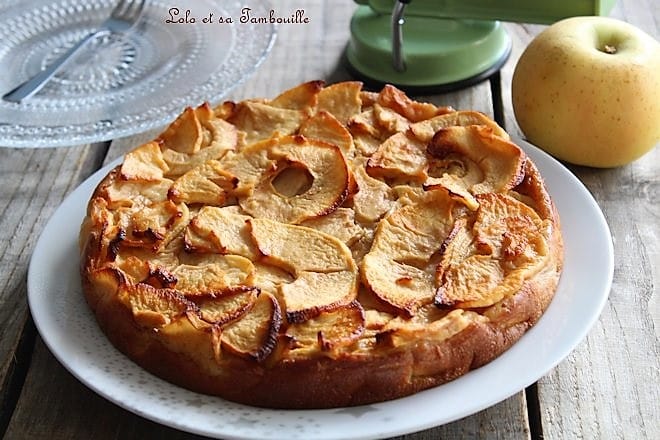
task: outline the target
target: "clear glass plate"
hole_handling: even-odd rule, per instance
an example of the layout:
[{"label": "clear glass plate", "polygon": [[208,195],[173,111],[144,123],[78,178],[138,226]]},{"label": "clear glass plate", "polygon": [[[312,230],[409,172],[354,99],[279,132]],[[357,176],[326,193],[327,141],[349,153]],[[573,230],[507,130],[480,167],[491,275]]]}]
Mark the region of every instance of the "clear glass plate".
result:
[{"label": "clear glass plate", "polygon": [[[267,15],[269,4],[259,0],[205,0],[164,2],[157,0],[150,0],[140,23],[135,30],[126,34],[103,36],[93,41],[35,96],[19,104],[0,100],[0,146],[17,147],[36,147],[67,146],[113,139],[138,133],[164,125],[173,119],[188,105],[197,105],[205,101],[217,103],[234,87],[249,76],[264,59],[272,46],[276,33],[275,24],[243,24],[238,21],[243,8],[250,7],[253,15]],[[37,0],[6,8],[0,8],[0,91],[3,95],[44,68],[108,17],[116,0]],[[188,23],[166,23],[186,17],[186,10],[190,10]],[[232,17],[233,23],[218,23],[220,18]],[[214,23],[202,22],[213,12]],[[179,8],[179,15],[171,14],[171,8]]]}]

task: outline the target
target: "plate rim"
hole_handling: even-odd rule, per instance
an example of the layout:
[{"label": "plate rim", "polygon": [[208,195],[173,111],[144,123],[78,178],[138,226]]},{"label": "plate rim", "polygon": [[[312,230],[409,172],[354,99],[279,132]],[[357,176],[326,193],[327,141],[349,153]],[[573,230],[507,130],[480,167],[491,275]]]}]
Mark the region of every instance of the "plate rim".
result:
[{"label": "plate rim", "polygon": [[[590,213],[599,226],[591,229],[600,236],[598,243],[604,246],[605,254],[601,256],[604,264],[596,294],[590,297],[591,311],[578,326],[578,331],[572,335],[572,339],[552,356],[552,362],[545,362],[542,368],[517,379],[515,387],[505,387],[496,392],[490,392],[489,398],[454,413],[450,417],[431,419],[427,417],[422,421],[415,422],[411,417],[406,424],[389,427],[377,424],[372,431],[333,432],[331,437],[326,438],[353,440],[402,435],[442,425],[476,413],[501,401],[522,390],[544,376],[566,358],[585,338],[599,317],[607,301],[612,285],[614,270],[613,240],[604,215],[598,204],[584,184],[562,164],[548,154],[521,139],[514,139],[515,143],[525,150],[540,170],[544,179],[550,174],[567,179],[565,184],[580,191],[582,199],[590,204]],[[66,369],[86,386],[103,397],[133,413],[169,427],[196,434],[227,439],[259,439],[268,440],[280,437],[249,432],[247,436],[234,431],[219,431],[215,429],[203,429],[160,416],[151,408],[135,408],[128,402],[117,399],[82,375],[75,365],[66,359],[54,336],[42,327],[42,318],[39,314],[38,294],[35,283],[39,268],[35,262],[44,251],[48,238],[47,233],[59,210],[75,202],[75,198],[85,194],[85,187],[88,193],[110,168],[121,162],[120,157],[94,173],[66,197],[46,224],[34,248],[28,270],[27,284],[29,308],[40,335],[52,353]],[[401,399],[346,409],[338,408],[326,410],[284,410],[285,414],[303,414],[308,417],[316,415],[325,421],[335,418],[338,423],[340,416],[334,417],[336,413],[346,410],[346,415],[350,416],[350,411],[366,411],[358,416],[353,416],[353,420],[368,420],[372,408],[387,413],[411,402],[418,406],[418,400],[431,399],[442,390],[452,393],[465,382],[476,376],[488,375],[489,365],[501,363],[504,358],[509,359],[507,353],[518,352],[517,347],[522,347],[521,341],[534,338],[535,333],[555,302],[554,298],[545,314],[523,337],[501,356],[488,364],[446,384]],[[281,414],[282,410],[271,410],[238,405],[261,413],[270,411]],[[574,200],[575,196],[555,196],[549,187],[550,194],[556,202],[567,197]],[[565,223],[561,223],[564,235]],[[80,294],[80,301],[85,301]],[[561,219],[562,213],[558,208]]]}]

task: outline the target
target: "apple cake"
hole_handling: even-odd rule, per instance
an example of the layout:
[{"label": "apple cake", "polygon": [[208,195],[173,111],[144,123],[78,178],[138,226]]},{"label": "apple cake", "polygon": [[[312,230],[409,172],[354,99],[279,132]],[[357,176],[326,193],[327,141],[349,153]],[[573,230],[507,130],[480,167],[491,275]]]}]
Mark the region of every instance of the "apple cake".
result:
[{"label": "apple cake", "polygon": [[539,319],[553,297],[564,261],[558,215],[536,166],[498,125],[482,113],[414,101],[395,87],[387,86],[377,93],[364,90],[358,81],[328,85],[315,80],[285,91],[273,99],[254,99],[186,109],[160,136],[134,149],[100,183],[91,197],[80,235],[83,293],[102,330],[115,346],[143,368],[182,387],[250,405],[279,408],[326,408],[371,403],[402,397],[449,381],[494,359],[512,345]]}]

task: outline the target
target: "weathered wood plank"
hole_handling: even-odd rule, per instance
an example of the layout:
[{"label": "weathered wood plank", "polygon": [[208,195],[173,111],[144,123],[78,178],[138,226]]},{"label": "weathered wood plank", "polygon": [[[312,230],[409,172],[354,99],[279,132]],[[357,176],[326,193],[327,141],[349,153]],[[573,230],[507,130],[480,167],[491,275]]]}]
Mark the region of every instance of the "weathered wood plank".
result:
[{"label": "weathered wood plank", "polygon": [[0,382],[0,407],[2,411],[0,422],[4,427],[11,412],[16,393],[28,361],[25,354],[30,352],[34,337],[34,328],[25,332],[28,314],[26,292],[26,277],[29,260],[34,246],[45,223],[66,195],[96,168],[101,159],[98,155],[99,147],[82,146],[52,150],[40,150],[0,148],[0,173],[2,185],[0,192]]},{"label": "weathered wood plank", "polygon": [[615,269],[613,286],[601,317],[584,342],[561,364],[539,383],[545,438],[562,438],[567,432],[574,433],[574,438],[613,438],[652,439],[660,436],[660,372],[660,345],[658,341],[660,254],[658,250],[660,215],[657,206],[659,183],[657,177],[660,172],[660,150],[656,149],[638,162],[616,170],[599,171],[575,167],[570,167],[587,185],[600,205],[609,224],[614,242]]},{"label": "weathered wood plank", "polygon": [[[569,357],[539,382],[538,387],[543,436],[547,439],[580,438],[614,438],[651,439],[660,436],[660,372],[660,346],[658,342],[660,319],[660,261],[659,238],[660,210],[657,204],[660,187],[660,150],[656,149],[634,163],[617,169],[602,170],[573,166],[568,166],[591,191],[604,213],[613,235],[615,258],[615,270],[613,286],[601,317],[587,337]],[[636,25],[657,38],[660,12],[656,1],[622,0],[618,2],[611,15]],[[508,25],[519,49],[543,28],[539,26]],[[509,96],[505,101],[508,125],[517,131]],[[514,64],[510,63],[502,73],[508,91]],[[514,51],[514,60],[520,55],[520,51]]]},{"label": "weathered wood plank", "polygon": [[614,242],[615,269],[613,286],[601,317],[584,342],[556,369],[539,383],[545,438],[562,438],[567,432],[574,433],[574,438],[613,438],[652,439],[660,436],[660,372],[660,346],[658,339],[660,265],[659,236],[660,213],[657,206],[660,168],[660,150],[656,149],[638,161],[616,170],[595,170],[577,167],[569,167],[589,188],[601,207],[609,224]]},{"label": "weathered wood plank", "polygon": [[525,439],[530,438],[527,416],[525,394],[521,392],[494,406],[470,416],[442,426],[412,434],[391,439],[392,440],[427,440],[450,439]]}]

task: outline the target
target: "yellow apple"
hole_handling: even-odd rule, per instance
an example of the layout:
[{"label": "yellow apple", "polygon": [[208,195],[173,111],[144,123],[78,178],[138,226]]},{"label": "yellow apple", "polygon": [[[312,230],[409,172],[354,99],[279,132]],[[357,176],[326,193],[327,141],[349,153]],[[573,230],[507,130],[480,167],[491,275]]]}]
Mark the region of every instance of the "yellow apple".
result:
[{"label": "yellow apple", "polygon": [[516,119],[523,133],[529,141],[559,158],[572,163],[596,167],[614,167],[629,163],[653,148],[660,142],[660,42],[629,23],[606,17],[574,17],[557,22],[540,33],[523,52],[516,66],[512,82],[512,101]]}]

